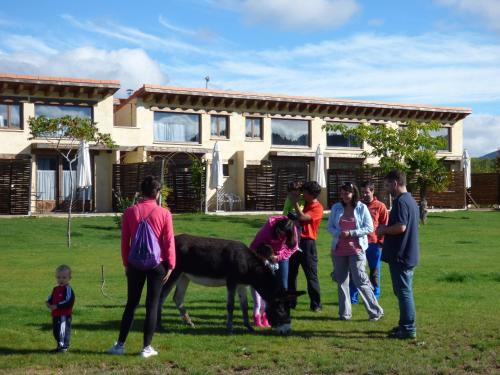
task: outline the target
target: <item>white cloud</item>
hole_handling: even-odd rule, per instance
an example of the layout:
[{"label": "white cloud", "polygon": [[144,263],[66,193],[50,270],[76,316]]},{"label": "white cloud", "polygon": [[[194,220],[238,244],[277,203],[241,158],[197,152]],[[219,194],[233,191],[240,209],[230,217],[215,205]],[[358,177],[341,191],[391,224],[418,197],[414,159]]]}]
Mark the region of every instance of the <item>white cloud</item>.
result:
[{"label": "white cloud", "polygon": [[83,30],[103,35],[110,38],[119,40],[133,44],[147,49],[158,50],[166,49],[178,53],[202,53],[202,50],[191,44],[180,41],[177,39],[146,33],[135,28],[107,22],[103,23],[98,23],[90,21],[81,21],[70,15],[65,14],[60,16],[74,26]]},{"label": "white cloud", "polygon": [[305,31],[321,29],[327,29],[340,26],[346,23],[360,8],[356,0],[310,0],[306,1],[288,0],[216,0],[208,2],[242,13],[250,23],[265,23],[272,26],[277,25],[287,29],[291,29],[301,31]]},{"label": "white cloud", "polygon": [[461,103],[473,104],[500,100],[500,46],[469,34],[456,35],[428,34],[414,37],[362,34],[349,38],[304,45],[296,48],[252,51],[237,51],[226,53],[224,58],[208,58],[203,65],[197,64],[188,68],[185,60],[169,64],[166,68],[174,84],[199,86],[206,74],[210,74],[212,87],[240,90],[283,93],[301,95],[384,100],[442,105]]},{"label": "white cloud", "polygon": [[500,31],[500,4],[498,0],[436,0],[438,3],[455,8],[462,13],[468,15],[476,16],[486,21],[489,27],[497,31]]},{"label": "white cloud", "polygon": [[500,116],[496,116],[481,114],[473,114],[464,119],[464,131],[463,135],[464,141],[464,148],[467,148],[471,156],[478,157],[500,149]]},{"label": "white cloud", "polygon": [[[154,60],[142,49],[125,49],[106,50],[93,47],[82,47],[64,51],[58,51],[48,47],[45,49],[21,50],[9,48],[0,55],[0,71],[14,73],[38,75],[77,77],[95,79],[113,79],[121,81],[121,95],[124,95],[125,90],[131,88],[135,90],[144,83],[166,84],[167,79],[158,62]],[[37,39],[31,38],[30,43],[37,44]]]}]

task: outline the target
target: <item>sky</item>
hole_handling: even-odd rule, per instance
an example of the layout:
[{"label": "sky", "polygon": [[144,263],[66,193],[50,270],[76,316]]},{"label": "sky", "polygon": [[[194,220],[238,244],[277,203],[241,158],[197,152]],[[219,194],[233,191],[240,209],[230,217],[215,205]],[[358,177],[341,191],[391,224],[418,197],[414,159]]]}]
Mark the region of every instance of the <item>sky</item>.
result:
[{"label": "sky", "polygon": [[306,0],[149,0],[129,2],[111,0],[6,1],[0,9],[0,72],[11,73],[121,80],[120,96],[126,96],[126,89],[136,90],[145,83],[197,88],[204,87],[209,76],[208,88],[318,97],[358,99],[472,108],[473,113],[464,122],[464,145],[472,156],[480,156],[500,148],[500,0]]}]

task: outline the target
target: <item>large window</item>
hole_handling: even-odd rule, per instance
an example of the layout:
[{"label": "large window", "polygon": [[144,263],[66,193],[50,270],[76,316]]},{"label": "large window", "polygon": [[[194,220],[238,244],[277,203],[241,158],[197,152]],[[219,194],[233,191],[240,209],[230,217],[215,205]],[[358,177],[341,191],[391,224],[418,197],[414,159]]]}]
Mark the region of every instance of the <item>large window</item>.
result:
[{"label": "large window", "polygon": [[44,116],[50,119],[59,118],[67,116],[85,118],[92,119],[92,108],[88,107],[65,105],[55,105],[35,104],[35,117]]},{"label": "large window", "polygon": [[[35,104],[35,117],[44,116],[50,119],[61,118],[67,116],[85,118],[92,120],[93,116],[92,109],[91,107],[84,107],[68,105],[69,106],[61,105],[55,105]],[[51,134],[47,133],[43,135],[48,136],[58,137],[64,135],[64,129],[59,129],[59,131]]]},{"label": "large window", "polygon": [[229,123],[228,116],[215,115],[211,115],[211,135],[212,137],[216,137],[229,138]]},{"label": "large window", "polygon": [[247,117],[246,120],[246,129],[245,133],[247,139],[254,139],[261,140],[263,139],[262,118],[255,118]]},{"label": "large window", "polygon": [[0,129],[21,129],[21,125],[20,104],[0,104]]},{"label": "large window", "polygon": [[432,131],[429,133],[435,138],[441,138],[444,142],[443,146],[438,150],[443,151],[451,151],[450,148],[450,132],[451,128],[445,127],[439,129],[438,130]]},{"label": "large window", "polygon": [[[362,143],[358,142],[351,136],[346,136],[342,135],[339,131],[327,131],[327,147],[335,147],[358,148],[362,148]],[[351,126],[356,126],[354,125],[348,125]]]},{"label": "large window", "polygon": [[56,200],[56,182],[57,160],[56,158],[40,157],[37,160],[37,190],[40,200]]},{"label": "large window", "polygon": [[154,141],[179,142],[200,142],[200,116],[196,114],[175,113],[163,112],[154,112]]},{"label": "large window", "polygon": [[272,131],[272,145],[295,146],[302,146],[309,147],[309,121],[303,120],[275,119],[272,119],[271,125]]}]

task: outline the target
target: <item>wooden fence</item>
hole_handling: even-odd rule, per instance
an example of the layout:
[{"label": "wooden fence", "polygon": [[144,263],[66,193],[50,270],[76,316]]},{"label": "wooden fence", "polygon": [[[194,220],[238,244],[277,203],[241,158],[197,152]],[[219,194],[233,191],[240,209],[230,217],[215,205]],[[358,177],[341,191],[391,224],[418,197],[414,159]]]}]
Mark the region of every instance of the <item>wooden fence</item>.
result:
[{"label": "wooden fence", "polygon": [[471,190],[471,195],[474,200],[477,204],[484,205],[500,205],[500,173],[475,173],[471,175],[471,181],[472,185]]},{"label": "wooden fence", "polygon": [[[364,180],[371,180],[375,186],[375,194],[379,200],[385,203],[388,208],[390,205],[390,196],[385,192],[383,179],[384,174],[376,170],[372,171],[357,169],[348,170],[344,169],[328,169],[327,174],[328,204],[330,208],[333,203],[340,201],[340,187],[346,180],[355,183],[358,187]],[[454,171],[450,173],[450,184],[447,190],[439,193],[430,191],[428,195],[428,206],[435,208],[456,208],[454,209],[464,208],[466,204],[465,196],[464,175],[462,171]],[[412,193],[417,202],[420,200],[417,192]]]},{"label": "wooden fence", "polygon": [[31,164],[31,160],[4,159],[6,160],[0,160],[0,214],[10,214],[25,215],[29,213],[30,207]]},{"label": "wooden fence", "polygon": [[292,181],[306,181],[307,177],[307,168],[289,168],[280,166],[264,165],[250,165],[245,168],[245,206],[246,210],[261,211],[267,211],[282,210],[284,206],[284,202],[287,195],[287,184]]},{"label": "wooden fence", "polygon": [[140,185],[143,179],[148,175],[152,175],[159,179],[162,177],[162,165],[163,167],[163,183],[167,185],[171,190],[167,200],[167,204],[172,212],[195,212],[204,210],[205,174],[205,170],[198,186],[193,183],[190,162],[186,161],[181,163],[178,162],[157,160],[153,162],[136,163],[128,164],[113,164],[113,179],[112,183],[115,194],[113,194],[113,210],[118,211],[118,204],[115,193],[131,200],[140,190]]}]

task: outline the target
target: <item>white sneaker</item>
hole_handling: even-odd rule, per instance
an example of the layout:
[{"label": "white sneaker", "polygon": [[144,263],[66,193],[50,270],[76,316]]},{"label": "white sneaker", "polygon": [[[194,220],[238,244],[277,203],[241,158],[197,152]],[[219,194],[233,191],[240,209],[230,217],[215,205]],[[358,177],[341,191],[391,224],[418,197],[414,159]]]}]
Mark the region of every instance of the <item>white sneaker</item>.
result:
[{"label": "white sneaker", "polygon": [[140,353],[140,356],[144,358],[148,358],[149,357],[158,355],[158,352],[150,345],[145,347],[144,347]]},{"label": "white sneaker", "polygon": [[384,315],[384,313],[380,313],[380,314],[373,317],[369,318],[369,321],[374,322],[379,321]]},{"label": "white sneaker", "polygon": [[117,355],[123,355],[124,353],[124,345],[118,344],[116,341],[115,343],[107,352],[108,354]]}]

